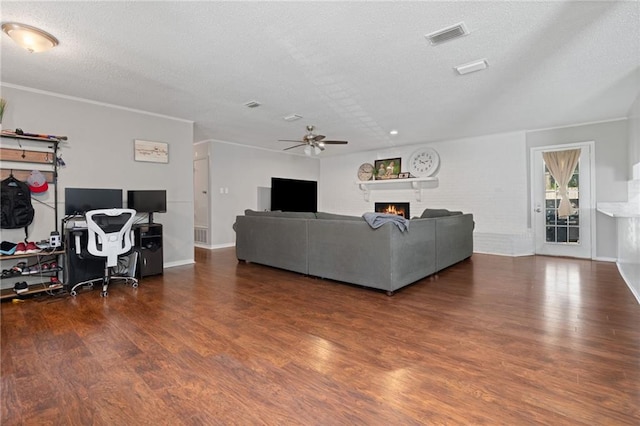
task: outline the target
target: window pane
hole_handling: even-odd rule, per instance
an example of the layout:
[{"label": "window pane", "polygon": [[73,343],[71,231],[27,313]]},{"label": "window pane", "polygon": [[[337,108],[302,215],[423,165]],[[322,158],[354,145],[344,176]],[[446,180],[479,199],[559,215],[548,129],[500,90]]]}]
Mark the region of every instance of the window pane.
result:
[{"label": "window pane", "polygon": [[558,227],[557,230],[557,242],[566,242],[568,241],[567,228],[565,227]]},{"label": "window pane", "polygon": [[547,226],[546,229],[546,242],[555,242],[556,240],[556,228],[551,226]]},{"label": "window pane", "polygon": [[579,242],[579,229],[580,228],[571,226],[568,228],[569,232],[569,242],[575,243]]},{"label": "window pane", "polygon": [[547,209],[546,212],[546,225],[555,225],[556,221],[556,210],[554,209]]}]

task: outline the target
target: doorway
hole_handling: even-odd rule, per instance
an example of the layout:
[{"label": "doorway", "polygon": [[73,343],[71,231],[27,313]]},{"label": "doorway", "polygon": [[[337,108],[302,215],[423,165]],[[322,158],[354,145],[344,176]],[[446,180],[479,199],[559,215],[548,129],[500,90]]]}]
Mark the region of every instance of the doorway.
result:
[{"label": "doorway", "polygon": [[[535,253],[541,255],[562,256],[582,258],[593,258],[594,237],[593,226],[595,222],[594,214],[595,210],[593,191],[595,187],[594,171],[594,142],[581,143],[531,148],[531,185],[533,213],[532,221],[535,237]],[[556,166],[551,159],[573,150],[579,151],[575,168],[564,177],[556,179],[559,175]],[[567,182],[566,191],[562,187],[561,182],[564,178]],[[564,192],[567,200],[562,201]],[[544,158],[546,152],[547,162]]]}]

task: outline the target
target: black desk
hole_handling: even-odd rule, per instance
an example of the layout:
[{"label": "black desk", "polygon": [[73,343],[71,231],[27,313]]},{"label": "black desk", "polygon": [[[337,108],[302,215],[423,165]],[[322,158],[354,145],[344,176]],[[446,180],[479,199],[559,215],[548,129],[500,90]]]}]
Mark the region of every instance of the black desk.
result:
[{"label": "black desk", "polygon": [[[65,250],[65,284],[71,289],[76,283],[104,277],[105,259],[91,256],[87,251],[88,232],[86,228],[66,228],[64,232]],[[134,236],[133,249],[139,253],[138,265],[136,274],[139,278],[163,273],[163,233],[162,224],[137,224],[133,226]],[[80,255],[76,249],[76,233],[80,239]]]},{"label": "black desk", "polygon": [[162,224],[156,223],[150,224],[137,224],[133,226],[134,236],[134,247],[139,253],[139,262],[138,273],[139,277],[144,277],[163,273],[163,231]]},{"label": "black desk", "polygon": [[[88,238],[88,232],[86,228],[70,228],[64,230],[65,262],[65,284],[70,290],[76,283],[104,277],[105,258],[96,258],[88,254],[86,249]],[[80,256],[76,250],[76,232],[80,237]]]}]

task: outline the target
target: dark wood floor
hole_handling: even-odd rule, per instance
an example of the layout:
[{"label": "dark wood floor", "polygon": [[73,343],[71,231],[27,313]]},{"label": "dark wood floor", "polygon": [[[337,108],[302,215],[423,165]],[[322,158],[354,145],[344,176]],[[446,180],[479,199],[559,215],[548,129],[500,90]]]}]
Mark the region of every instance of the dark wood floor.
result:
[{"label": "dark wood floor", "polygon": [[620,277],[614,264],[547,257],[510,258],[476,254],[469,260],[441,272],[436,279],[427,278],[388,297],[383,293],[252,264],[237,264],[233,248],[213,251],[196,250],[197,265],[166,269],[164,276],[145,279],[137,289],[113,283],[108,298],[100,298],[98,290],[84,292],[76,297],[43,297],[1,305],[1,424],[108,425],[257,425],[342,425],[505,424],[640,425],[640,307]]}]

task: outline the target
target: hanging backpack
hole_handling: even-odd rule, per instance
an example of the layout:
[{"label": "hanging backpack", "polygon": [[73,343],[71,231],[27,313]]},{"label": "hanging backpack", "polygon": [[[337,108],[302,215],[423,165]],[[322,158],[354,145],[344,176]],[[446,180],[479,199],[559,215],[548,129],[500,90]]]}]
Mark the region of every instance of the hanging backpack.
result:
[{"label": "hanging backpack", "polygon": [[34,216],[34,210],[31,200],[31,191],[26,183],[18,180],[12,175],[0,182],[1,217],[0,224],[0,228],[7,229],[14,229],[25,228],[25,241],[28,237],[28,226],[32,223]]}]

